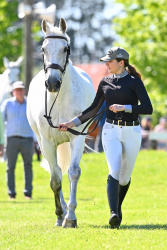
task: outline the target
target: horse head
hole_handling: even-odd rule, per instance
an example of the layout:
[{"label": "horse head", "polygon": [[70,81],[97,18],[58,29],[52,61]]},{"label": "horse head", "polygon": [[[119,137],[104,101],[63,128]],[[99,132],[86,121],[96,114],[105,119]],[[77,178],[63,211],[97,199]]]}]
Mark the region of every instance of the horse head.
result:
[{"label": "horse head", "polygon": [[20,66],[22,62],[23,58],[24,57],[19,57],[17,61],[13,62],[13,61],[10,62],[7,57],[4,57],[3,60],[4,65],[6,69],[6,71],[5,69],[7,75],[9,84],[12,85],[13,83],[14,82],[19,80],[20,78]]},{"label": "horse head", "polygon": [[5,99],[10,97],[12,96],[11,91],[12,93],[12,84],[16,81],[20,80],[20,66],[23,59],[23,57],[19,57],[16,62],[10,61],[9,61],[7,57],[4,57],[3,60],[4,65],[6,69],[5,70],[0,76],[0,106]]},{"label": "horse head", "polygon": [[45,34],[45,38],[42,47],[44,63],[45,77],[45,82],[47,89],[51,92],[59,92],[62,81],[63,76],[68,62],[69,54],[69,46],[70,40],[67,34],[66,35],[67,26],[66,21],[62,18],[61,18],[59,23],[59,27],[55,27],[44,19],[43,18],[42,25],[42,29]]}]

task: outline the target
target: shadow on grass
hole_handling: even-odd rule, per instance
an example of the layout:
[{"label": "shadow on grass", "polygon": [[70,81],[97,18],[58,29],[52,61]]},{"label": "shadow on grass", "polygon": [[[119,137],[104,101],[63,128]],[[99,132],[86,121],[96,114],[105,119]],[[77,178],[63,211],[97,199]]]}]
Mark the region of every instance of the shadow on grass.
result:
[{"label": "shadow on grass", "polygon": [[45,203],[47,201],[52,201],[53,200],[54,202],[54,198],[46,198],[40,197],[42,198],[36,198],[38,199],[34,198],[31,200],[25,201],[27,200],[21,201],[22,200],[17,200],[17,198],[13,200],[8,200],[10,199],[0,201],[0,205],[2,203],[13,203],[18,204],[33,203],[31,204],[36,203]]},{"label": "shadow on grass", "polygon": [[42,201],[35,201],[34,203],[34,200],[26,201],[21,201],[11,200],[7,200],[5,201],[0,201],[0,205],[2,203],[11,204],[9,203],[18,204],[29,204],[32,203],[30,204],[37,203],[42,203]]},{"label": "shadow on grass", "polygon": [[85,199],[83,198],[79,198],[76,200],[83,201],[91,201],[95,199],[93,198],[89,198]]},{"label": "shadow on grass", "polygon": [[[134,225],[121,225],[119,229],[120,230],[124,230],[128,229],[129,230],[133,229],[144,230],[154,230],[158,229],[167,230],[167,224],[152,224],[140,225],[136,225],[132,224]],[[110,229],[110,226],[108,225],[101,225],[103,226],[95,225],[88,225],[92,228],[99,228]]]},{"label": "shadow on grass", "polygon": [[122,229],[137,229],[141,230],[139,229],[146,230],[151,230],[160,229],[167,230],[167,224],[154,224],[140,225],[136,225],[132,224],[134,225],[123,225],[119,228]]},{"label": "shadow on grass", "polygon": [[[94,200],[94,198],[77,198],[78,201],[90,201]],[[67,202],[69,199],[69,197],[64,197],[64,198]]]}]

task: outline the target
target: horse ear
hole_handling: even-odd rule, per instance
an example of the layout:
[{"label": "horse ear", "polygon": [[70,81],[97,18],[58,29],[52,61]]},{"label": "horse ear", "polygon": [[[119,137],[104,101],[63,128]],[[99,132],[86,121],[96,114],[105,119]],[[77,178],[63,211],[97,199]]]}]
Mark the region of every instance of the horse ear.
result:
[{"label": "horse ear", "polygon": [[67,29],[67,24],[65,20],[66,19],[61,18],[60,20],[59,27],[62,32],[65,33]]},{"label": "horse ear", "polygon": [[18,58],[16,62],[15,62],[17,66],[20,66],[23,60],[23,57],[22,56]]},{"label": "horse ear", "polygon": [[48,27],[47,22],[44,18],[42,21],[41,28],[42,26],[42,30],[45,34],[47,30],[47,25]]},{"label": "horse ear", "polygon": [[7,67],[8,69],[9,61],[7,57],[3,57],[3,63],[6,69]]}]

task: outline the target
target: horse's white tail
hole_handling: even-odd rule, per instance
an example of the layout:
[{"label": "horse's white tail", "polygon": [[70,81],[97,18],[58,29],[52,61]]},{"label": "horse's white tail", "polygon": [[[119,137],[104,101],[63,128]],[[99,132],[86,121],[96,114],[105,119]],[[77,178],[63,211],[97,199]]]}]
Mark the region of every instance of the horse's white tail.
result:
[{"label": "horse's white tail", "polygon": [[[62,170],[62,173],[65,173],[68,169],[70,165],[71,157],[71,153],[70,144],[69,142],[65,142],[65,143],[59,145],[57,149],[58,165]],[[45,159],[44,158],[41,162],[41,167],[43,167],[46,171],[50,172],[50,168],[47,160]]]}]

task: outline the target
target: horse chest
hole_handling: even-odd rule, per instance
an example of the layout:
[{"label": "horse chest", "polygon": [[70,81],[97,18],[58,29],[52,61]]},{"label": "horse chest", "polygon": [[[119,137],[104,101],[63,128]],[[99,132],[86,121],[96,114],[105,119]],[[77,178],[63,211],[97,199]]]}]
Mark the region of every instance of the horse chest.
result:
[{"label": "horse chest", "polygon": [[[61,144],[65,142],[69,142],[70,140],[68,134],[64,132],[59,131],[57,128],[54,128],[50,127],[50,125],[45,120],[42,122],[43,119],[40,120],[39,129],[39,133],[43,136],[49,141],[50,141],[55,144],[57,145]],[[58,124],[57,122],[56,125]]]}]

